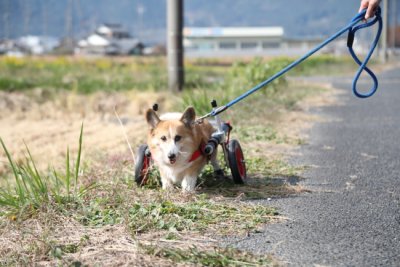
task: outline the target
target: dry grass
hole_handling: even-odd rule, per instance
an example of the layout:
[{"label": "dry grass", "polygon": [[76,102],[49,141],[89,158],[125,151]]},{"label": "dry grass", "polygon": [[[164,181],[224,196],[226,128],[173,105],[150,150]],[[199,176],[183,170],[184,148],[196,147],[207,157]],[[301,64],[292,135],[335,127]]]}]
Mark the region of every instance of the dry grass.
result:
[{"label": "dry grass", "polygon": [[155,261],[152,257],[140,252],[138,245],[138,241],[131,237],[129,232],[124,225],[110,225],[98,227],[92,227],[84,226],[78,222],[66,216],[61,216],[54,212],[49,211],[37,218],[30,219],[19,224],[13,223],[9,223],[1,228],[1,236],[0,241],[2,244],[0,264],[5,265],[32,265],[41,266],[68,265],[80,263],[104,266],[155,266],[171,266],[171,262],[161,259]]},{"label": "dry grass", "polygon": [[[145,139],[146,126],[143,117],[143,112],[156,101],[164,108],[169,108],[171,104],[166,102],[166,94],[146,92],[132,92],[126,93],[98,93],[87,96],[80,95],[73,93],[62,93],[60,97],[54,100],[47,100],[40,104],[31,96],[20,93],[8,93],[0,92],[0,106],[4,106],[0,115],[0,135],[17,161],[24,158],[24,143],[28,144],[41,169],[51,166],[57,166],[65,155],[65,149],[68,144],[72,144],[76,142],[81,123],[84,122],[85,149],[85,158],[105,151],[109,155],[127,150],[123,132],[116,116],[114,109],[118,112],[133,146],[143,143]],[[4,151],[0,151],[0,174],[5,171],[6,163]]]},{"label": "dry grass", "polygon": [[[47,203],[28,216],[6,213],[0,220],[0,265],[31,265],[46,266],[80,264],[107,266],[196,266],[206,264],[200,260],[209,259],[209,266],[251,266],[278,265],[268,256],[247,254],[243,252],[218,248],[218,239],[224,235],[244,235],[261,230],[264,224],[286,219],[275,210],[261,205],[250,204],[247,200],[289,196],[309,192],[298,183],[303,166],[298,167],[285,164],[285,157],[296,154],[296,148],[307,140],[306,131],[318,118],[307,113],[309,107],[334,104],[334,93],[325,86],[300,84],[303,89],[310,87],[311,92],[304,95],[300,103],[286,96],[281,105],[273,105],[275,109],[252,113],[249,119],[241,114],[243,107],[227,112],[224,116],[233,118],[234,132],[245,150],[250,177],[249,184],[241,186],[233,185],[230,181],[214,179],[207,169],[203,175],[202,183],[195,194],[183,194],[178,191],[164,192],[157,188],[137,188],[133,181],[133,162],[124,135],[125,130],[133,147],[144,142],[146,127],[142,112],[157,101],[164,111],[176,110],[176,100],[163,93],[129,91],[118,93],[98,93],[83,96],[72,92],[60,92],[56,98],[47,98],[42,90],[36,89],[28,93],[0,93],[0,107],[3,111],[0,115],[0,134],[17,163],[23,161],[25,152],[23,141],[28,145],[40,169],[45,172],[49,166],[63,165],[66,147],[70,146],[71,156],[77,153],[75,146],[81,123],[84,122],[83,164],[79,179],[80,186],[96,183],[96,188],[72,204],[66,205]],[[0,151],[0,175],[6,175],[8,171],[5,154]],[[250,125],[260,125],[253,136],[249,131]],[[114,110],[119,113],[124,129],[123,131]],[[264,103],[255,101],[255,107],[263,107]]]}]

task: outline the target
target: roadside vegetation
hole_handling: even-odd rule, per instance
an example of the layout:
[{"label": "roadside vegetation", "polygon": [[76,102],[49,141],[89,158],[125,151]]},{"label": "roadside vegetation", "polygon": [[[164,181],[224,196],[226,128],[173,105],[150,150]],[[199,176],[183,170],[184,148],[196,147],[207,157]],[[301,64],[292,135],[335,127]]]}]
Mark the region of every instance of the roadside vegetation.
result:
[{"label": "roadside vegetation", "polygon": [[[96,157],[83,159],[82,154],[91,148],[85,146],[85,125],[76,129],[76,144],[57,143],[65,150],[59,164],[39,169],[37,160],[32,155],[35,148],[26,143],[23,158],[15,158],[8,148],[9,144],[0,139],[1,147],[0,157],[7,165],[6,170],[0,171],[0,243],[0,265],[19,265],[107,265],[120,263],[141,266],[203,265],[208,266],[264,266],[277,264],[272,257],[247,253],[230,248],[220,248],[217,241],[224,236],[243,236],[261,231],[264,224],[284,219],[275,208],[248,201],[253,199],[264,200],[296,194],[304,191],[297,183],[305,166],[293,166],[287,163],[286,153],[307,141],[300,133],[305,127],[301,122],[311,120],[304,112],[302,102],[311,97],[315,97],[328,92],[323,86],[300,83],[292,83],[283,77],[270,86],[224,113],[224,119],[230,120],[234,128],[232,133],[243,145],[250,180],[246,185],[235,185],[228,179],[214,178],[210,167],[206,167],[201,176],[196,194],[183,194],[178,191],[166,192],[160,190],[157,170],[152,170],[150,183],[144,187],[137,187],[133,178],[133,160],[127,152],[127,147],[115,158],[97,152]],[[66,93],[89,97],[96,92],[134,92],[149,91],[162,94],[167,86],[163,58],[74,59],[70,58],[0,58],[0,90],[5,93],[16,92],[30,95],[34,89],[40,88],[46,92],[38,102],[52,101]],[[215,99],[224,104],[274,73],[289,63],[291,59],[280,58],[271,60],[256,59],[248,62],[205,60],[187,61],[187,91],[170,99],[170,105],[180,111],[189,105],[193,105],[199,115],[210,110],[210,100]],[[309,61],[292,75],[312,74],[315,70],[332,65],[350,67],[346,61],[327,56],[321,56]]]},{"label": "roadside vegetation", "polygon": [[[86,94],[98,91],[110,91],[149,90],[162,91],[166,89],[167,83],[167,78],[165,70],[166,63],[164,58],[91,58],[51,57],[47,58],[35,57],[20,58],[6,57],[0,57],[0,91],[25,91],[36,88],[40,88],[53,91],[68,90]],[[260,58],[253,60],[246,60],[234,62],[230,60],[216,60],[200,59],[186,62],[186,89],[213,87],[222,81],[226,85],[230,84],[223,81],[226,77],[223,75],[232,64],[234,69],[231,76],[241,75],[242,81],[248,81],[243,90],[250,86],[263,80],[290,63],[296,58],[282,58],[270,60],[264,60]],[[291,71],[288,75],[329,75],[343,73],[354,68],[354,64],[350,59],[330,56],[320,56],[311,58]]]}]

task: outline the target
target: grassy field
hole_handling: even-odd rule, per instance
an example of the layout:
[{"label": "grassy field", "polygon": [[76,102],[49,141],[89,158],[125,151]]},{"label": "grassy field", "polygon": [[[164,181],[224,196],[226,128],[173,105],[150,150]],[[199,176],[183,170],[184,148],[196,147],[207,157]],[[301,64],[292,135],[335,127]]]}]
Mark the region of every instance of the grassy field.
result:
[{"label": "grassy field", "polygon": [[[333,104],[334,96],[328,86],[320,84],[292,83],[283,78],[275,82],[270,87],[224,113],[223,118],[233,123],[233,137],[240,141],[244,150],[250,181],[244,185],[235,185],[228,179],[219,180],[212,176],[212,168],[206,167],[200,178],[200,183],[195,194],[183,194],[178,190],[167,192],[160,190],[155,169],[154,182],[141,189],[133,183],[133,159],[125,139],[135,148],[145,141],[146,129],[143,112],[155,102],[159,103],[162,111],[181,111],[191,104],[199,114],[209,111],[209,101],[215,98],[222,104],[269,76],[288,63],[291,59],[282,58],[270,60],[257,59],[243,62],[200,60],[186,62],[187,90],[179,95],[166,92],[165,58],[108,58],[88,59],[66,58],[0,58],[0,125],[1,148],[0,153],[0,243],[0,264],[8,266],[19,265],[87,265],[177,266],[197,265],[214,266],[255,266],[280,265],[269,255],[257,255],[218,246],[219,239],[228,235],[243,236],[261,231],[264,224],[284,219],[275,208],[251,203],[246,200],[288,196],[307,191],[293,181],[298,181],[305,166],[290,166],[286,160],[300,144],[307,142],[305,131],[317,119],[306,112],[310,106]],[[310,61],[291,75],[308,75],[320,70],[339,69],[344,70],[352,68],[348,61],[323,55]]]}]

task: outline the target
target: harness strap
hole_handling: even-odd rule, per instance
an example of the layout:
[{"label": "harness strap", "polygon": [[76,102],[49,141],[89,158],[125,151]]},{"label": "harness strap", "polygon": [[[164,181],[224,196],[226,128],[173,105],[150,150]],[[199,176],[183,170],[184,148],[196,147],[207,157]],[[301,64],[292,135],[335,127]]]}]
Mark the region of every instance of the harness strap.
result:
[{"label": "harness strap", "polygon": [[205,146],[206,146],[204,142],[202,142],[197,150],[195,151],[194,152],[191,157],[189,161],[189,163],[190,163],[196,160],[200,157],[204,155],[203,151],[204,151]]}]

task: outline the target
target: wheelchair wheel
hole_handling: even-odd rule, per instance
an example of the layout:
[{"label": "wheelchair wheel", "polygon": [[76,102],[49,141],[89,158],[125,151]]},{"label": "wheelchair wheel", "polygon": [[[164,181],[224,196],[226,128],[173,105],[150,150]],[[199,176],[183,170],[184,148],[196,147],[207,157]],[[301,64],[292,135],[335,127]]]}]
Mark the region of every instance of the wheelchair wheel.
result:
[{"label": "wheelchair wheel", "polygon": [[230,168],[233,180],[236,184],[243,184],[247,178],[246,173],[246,167],[242,150],[240,145],[238,141],[236,140],[230,140],[227,147],[229,166]]},{"label": "wheelchair wheel", "polygon": [[147,179],[147,176],[150,165],[150,156],[146,155],[148,147],[148,146],[144,144],[139,147],[136,154],[135,176],[135,180],[138,185],[141,186],[145,184]]}]

